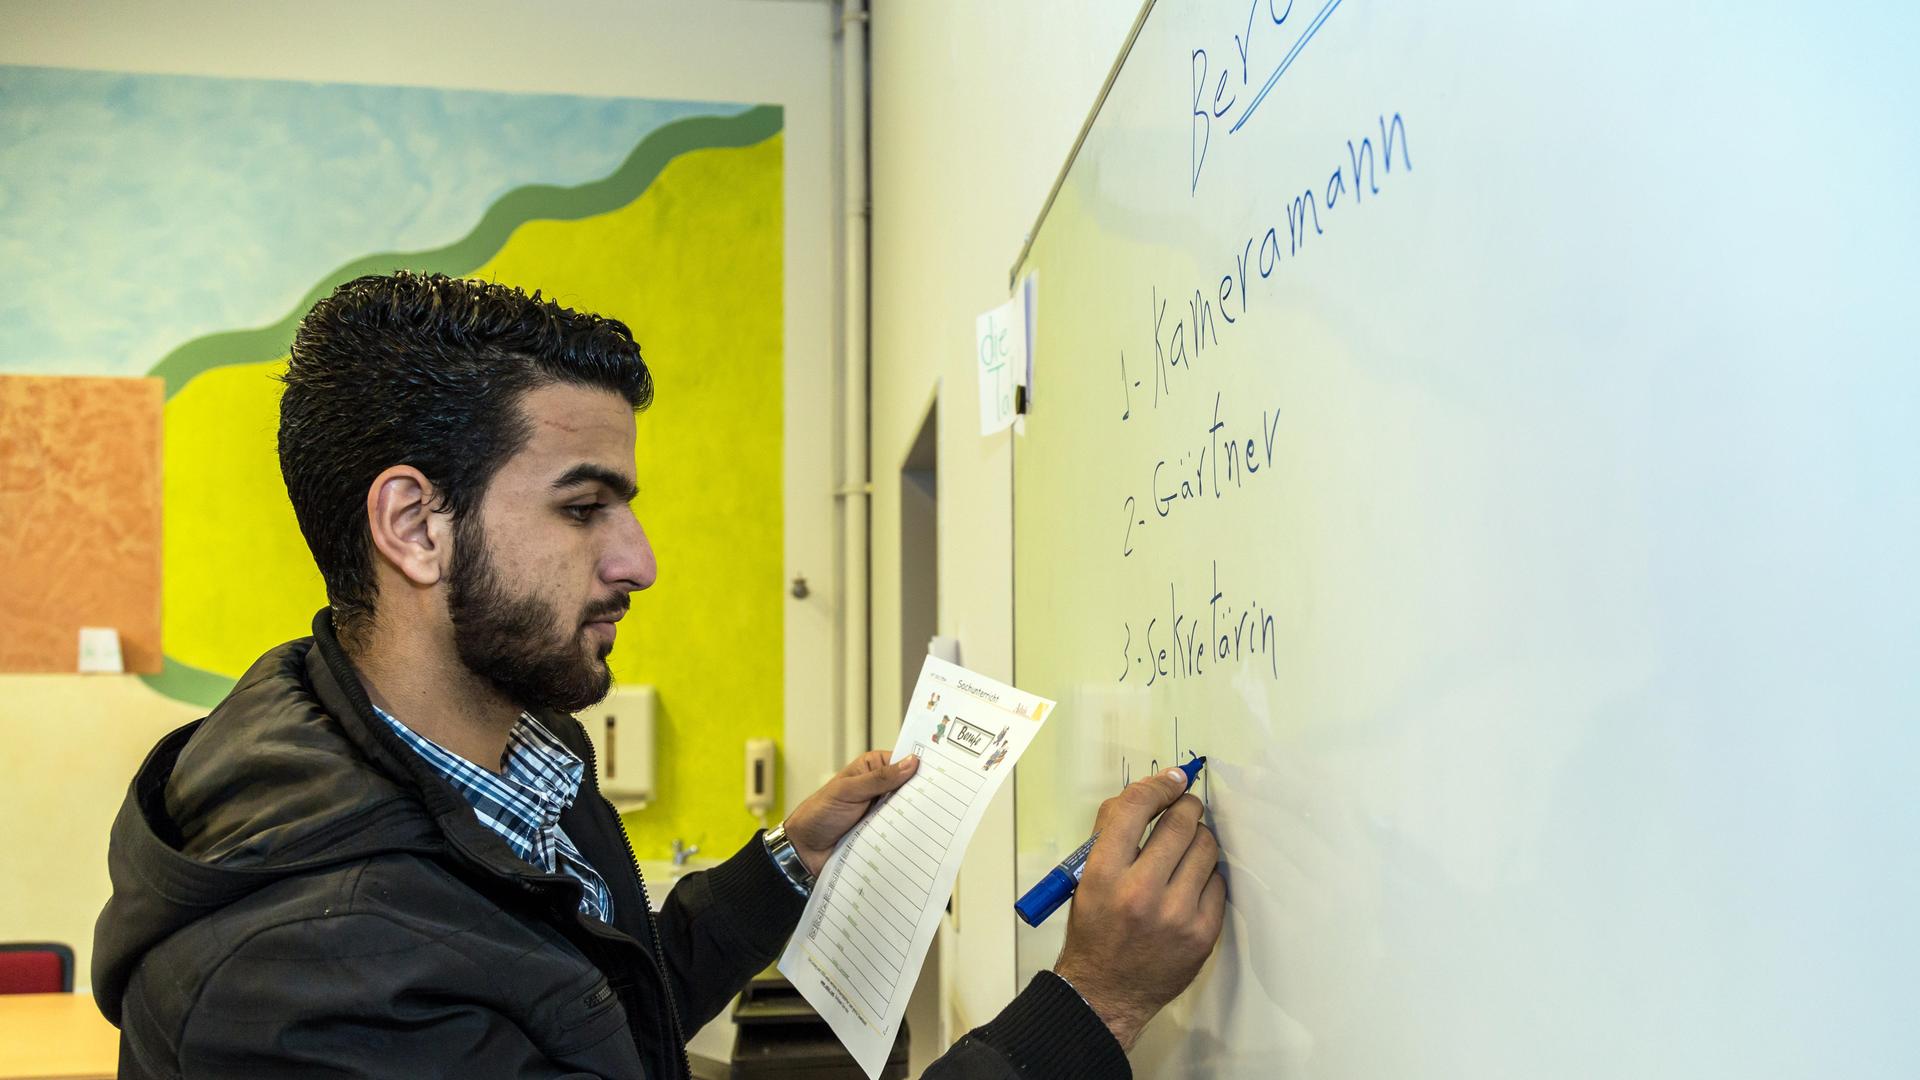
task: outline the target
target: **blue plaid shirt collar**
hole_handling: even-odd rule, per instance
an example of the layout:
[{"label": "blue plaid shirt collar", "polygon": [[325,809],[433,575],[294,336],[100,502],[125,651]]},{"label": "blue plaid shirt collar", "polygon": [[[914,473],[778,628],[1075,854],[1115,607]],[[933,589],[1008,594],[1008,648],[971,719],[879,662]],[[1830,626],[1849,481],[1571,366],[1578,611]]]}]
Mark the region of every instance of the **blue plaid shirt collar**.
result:
[{"label": "blue plaid shirt collar", "polygon": [[559,825],[561,815],[577,799],[584,774],[584,763],[530,714],[523,713],[509,735],[500,773],[484,769],[414,731],[376,705],[373,711],[472,806],[479,821],[495,833],[524,861],[547,873],[564,873],[580,882],[583,889],[581,910],[604,921],[611,921],[612,897],[602,878],[579,853]]}]

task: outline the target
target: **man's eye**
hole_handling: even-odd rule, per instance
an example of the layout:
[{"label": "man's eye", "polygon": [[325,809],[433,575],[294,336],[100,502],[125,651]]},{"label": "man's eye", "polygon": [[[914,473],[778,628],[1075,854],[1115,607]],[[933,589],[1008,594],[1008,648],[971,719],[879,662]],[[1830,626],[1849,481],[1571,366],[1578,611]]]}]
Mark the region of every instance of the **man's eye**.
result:
[{"label": "man's eye", "polygon": [[604,507],[605,503],[592,503],[594,504],[574,505],[565,507],[566,512],[573,516],[575,520],[584,523],[590,519],[593,514]]}]

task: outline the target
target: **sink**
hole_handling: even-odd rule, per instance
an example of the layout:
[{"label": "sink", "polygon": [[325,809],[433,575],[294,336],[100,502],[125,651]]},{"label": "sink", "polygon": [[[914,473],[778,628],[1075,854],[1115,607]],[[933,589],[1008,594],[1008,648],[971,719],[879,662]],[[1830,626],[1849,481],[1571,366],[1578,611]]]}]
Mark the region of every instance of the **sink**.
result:
[{"label": "sink", "polygon": [[649,901],[656,912],[661,908],[667,894],[678,879],[688,873],[709,868],[717,864],[718,860],[695,857],[683,867],[676,868],[668,859],[647,859],[637,860],[638,867],[646,883]]}]

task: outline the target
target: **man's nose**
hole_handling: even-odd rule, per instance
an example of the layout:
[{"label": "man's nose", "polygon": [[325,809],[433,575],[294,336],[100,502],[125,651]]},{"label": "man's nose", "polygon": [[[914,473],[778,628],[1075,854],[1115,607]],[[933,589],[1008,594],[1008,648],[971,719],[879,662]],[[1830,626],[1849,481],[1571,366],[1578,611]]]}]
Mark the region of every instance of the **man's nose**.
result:
[{"label": "man's nose", "polygon": [[631,518],[622,530],[603,567],[603,576],[610,581],[623,585],[630,591],[644,590],[656,583],[658,572],[655,555],[644,528],[636,518]]}]

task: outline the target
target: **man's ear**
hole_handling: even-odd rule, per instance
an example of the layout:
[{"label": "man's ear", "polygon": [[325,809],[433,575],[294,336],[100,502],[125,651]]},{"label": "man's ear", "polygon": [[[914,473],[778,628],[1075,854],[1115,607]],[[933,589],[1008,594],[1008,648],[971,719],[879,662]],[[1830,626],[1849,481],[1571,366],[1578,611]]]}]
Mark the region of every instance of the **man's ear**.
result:
[{"label": "man's ear", "polygon": [[371,537],[376,551],[392,566],[417,586],[436,585],[449,570],[452,552],[450,514],[431,510],[435,500],[432,485],[416,467],[397,464],[380,473],[369,488],[366,506]]}]

